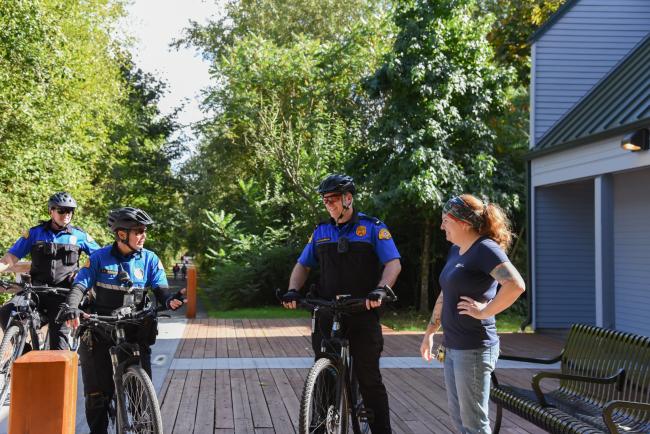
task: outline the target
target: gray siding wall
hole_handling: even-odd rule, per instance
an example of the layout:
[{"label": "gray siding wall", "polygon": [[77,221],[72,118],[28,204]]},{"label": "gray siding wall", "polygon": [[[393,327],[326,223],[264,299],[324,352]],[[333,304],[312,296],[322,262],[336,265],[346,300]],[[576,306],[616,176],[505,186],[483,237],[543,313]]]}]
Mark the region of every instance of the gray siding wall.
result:
[{"label": "gray siding wall", "polygon": [[530,141],[532,146],[576,103],[629,52],[639,42],[650,32],[650,0],[580,0],[535,42],[533,78],[534,84],[533,111],[534,139]]},{"label": "gray siding wall", "polygon": [[595,298],[594,187],[593,180],[583,181],[549,187],[537,187],[535,195],[535,295],[534,305],[536,320],[536,328],[565,328],[576,322],[595,324]]},{"label": "gray siding wall", "polygon": [[648,187],[650,183],[650,169],[614,175],[614,253],[615,319],[616,329],[650,336],[650,201],[648,197]]}]

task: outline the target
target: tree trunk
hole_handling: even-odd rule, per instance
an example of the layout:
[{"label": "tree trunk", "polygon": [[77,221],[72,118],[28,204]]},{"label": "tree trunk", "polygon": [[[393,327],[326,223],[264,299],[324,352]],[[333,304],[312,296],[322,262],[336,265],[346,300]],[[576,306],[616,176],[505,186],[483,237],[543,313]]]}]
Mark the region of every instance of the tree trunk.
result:
[{"label": "tree trunk", "polygon": [[431,232],[432,232],[430,219],[426,219],[425,221],[421,260],[421,267],[419,311],[424,312],[429,312],[429,279],[430,273],[431,251]]}]

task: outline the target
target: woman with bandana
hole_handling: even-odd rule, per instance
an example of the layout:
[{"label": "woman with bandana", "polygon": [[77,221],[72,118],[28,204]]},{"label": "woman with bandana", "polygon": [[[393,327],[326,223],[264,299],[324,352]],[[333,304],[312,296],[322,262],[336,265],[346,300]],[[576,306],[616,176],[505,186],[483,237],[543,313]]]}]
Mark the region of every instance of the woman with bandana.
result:
[{"label": "woman with bandana", "polygon": [[486,203],[471,195],[465,194],[451,198],[443,208],[441,228],[452,245],[439,279],[442,290],[435,307],[420,348],[422,357],[426,360],[431,360],[431,348],[433,336],[442,323],[444,352],[440,357],[444,360],[444,374],[448,400],[449,412],[453,424],[460,433],[490,433],[488,413],[490,381],[490,374],[494,369],[499,355],[499,341],[496,328],[495,315],[510,307],[525,290],[524,281],[505,253],[512,239],[509,222],[503,211],[496,204]]}]

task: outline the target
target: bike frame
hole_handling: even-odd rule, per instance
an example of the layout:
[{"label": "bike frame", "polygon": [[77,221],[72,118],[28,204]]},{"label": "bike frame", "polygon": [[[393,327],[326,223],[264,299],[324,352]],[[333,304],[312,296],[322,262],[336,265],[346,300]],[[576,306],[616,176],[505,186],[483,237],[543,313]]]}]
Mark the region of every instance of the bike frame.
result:
[{"label": "bike frame", "polygon": [[[134,365],[141,366],[139,346],[140,345],[126,342],[126,339],[123,324],[117,324],[115,329],[116,335],[116,343],[109,349],[113,370],[113,378],[115,389],[115,393],[117,405],[117,410],[119,414],[118,421],[118,428],[120,432],[125,429],[129,429],[133,427],[125,427],[124,425],[128,419],[126,404],[124,401],[124,386],[122,382],[122,377],[127,367]],[[119,363],[119,352],[128,354],[127,358]]]},{"label": "bike frame", "polygon": [[[113,371],[113,379],[115,390],[114,394],[116,401],[116,405],[117,419],[116,424],[119,433],[132,428],[131,426],[126,426],[128,419],[128,415],[124,398],[124,386],[122,382],[122,377],[128,367],[135,365],[142,367],[140,356],[140,349],[138,343],[131,343],[126,341],[126,334],[124,328],[126,324],[133,324],[143,319],[149,314],[156,315],[157,309],[138,312],[135,312],[136,316],[131,315],[131,311],[128,315],[106,316],[91,314],[87,320],[88,322],[77,329],[77,336],[81,335],[80,330],[85,330],[90,329],[90,333],[98,329],[101,334],[112,339],[114,343],[109,349]],[[126,358],[120,361],[120,355],[127,354]],[[146,312],[141,317],[136,314]],[[114,331],[115,337],[111,336]]]},{"label": "bike frame", "polygon": [[[351,357],[349,349],[349,340],[342,335],[341,326],[341,318],[343,314],[335,309],[333,313],[333,319],[330,337],[322,340],[321,345],[321,351],[317,354],[317,359],[324,358],[330,359],[340,373],[337,378],[336,391],[336,408],[340,408],[343,397],[342,389],[345,388],[347,393],[346,395],[353,418],[357,417],[357,410],[352,403],[356,402],[356,396],[352,396],[353,392],[351,385],[350,366]],[[320,307],[315,307],[312,312],[312,334],[316,333],[316,317]],[[338,354],[327,350],[327,345],[334,345],[334,349],[340,346],[340,350]]]},{"label": "bike frame", "polygon": [[[23,288],[15,294],[24,296],[19,303],[16,303],[14,309],[11,313],[8,323],[5,329],[9,329],[12,325],[16,325],[21,329],[26,343],[27,336],[31,337],[32,350],[42,350],[44,344],[48,341],[49,330],[42,340],[39,332],[42,326],[41,315],[38,309],[39,301],[34,300],[34,294],[38,300],[38,292],[59,294],[66,293],[69,289],[45,286],[32,286],[30,283],[18,284]],[[11,286],[3,281],[1,286],[6,287]]]}]

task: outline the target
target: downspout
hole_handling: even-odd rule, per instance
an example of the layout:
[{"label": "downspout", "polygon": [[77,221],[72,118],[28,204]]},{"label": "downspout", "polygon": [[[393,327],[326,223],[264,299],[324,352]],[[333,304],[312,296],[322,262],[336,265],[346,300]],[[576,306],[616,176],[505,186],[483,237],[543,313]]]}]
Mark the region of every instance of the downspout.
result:
[{"label": "downspout", "polygon": [[520,326],[520,331],[523,332],[526,326],[530,325],[532,322],[533,303],[532,284],[532,256],[531,252],[533,232],[531,223],[532,209],[532,193],[531,170],[531,160],[527,158],[526,165],[526,189],[527,193],[526,218],[527,255],[527,272],[526,287],[528,288],[527,297],[527,301],[528,313],[527,317]]}]

